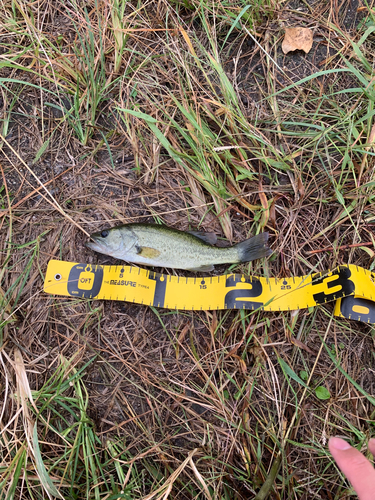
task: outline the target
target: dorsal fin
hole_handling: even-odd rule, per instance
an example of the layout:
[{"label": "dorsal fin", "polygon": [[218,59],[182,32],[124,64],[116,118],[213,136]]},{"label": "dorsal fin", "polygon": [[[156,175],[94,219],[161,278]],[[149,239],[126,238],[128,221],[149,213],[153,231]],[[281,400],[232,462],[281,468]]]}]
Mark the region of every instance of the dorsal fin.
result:
[{"label": "dorsal fin", "polygon": [[215,233],[207,232],[196,231],[192,230],[194,231],[188,231],[186,232],[194,236],[209,244],[214,245],[217,243],[217,237]]}]

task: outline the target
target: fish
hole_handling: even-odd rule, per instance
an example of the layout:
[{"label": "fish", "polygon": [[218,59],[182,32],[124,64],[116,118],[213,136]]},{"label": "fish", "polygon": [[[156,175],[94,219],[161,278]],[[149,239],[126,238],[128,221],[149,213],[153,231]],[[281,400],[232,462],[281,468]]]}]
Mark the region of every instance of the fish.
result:
[{"label": "fish", "polygon": [[253,237],[229,247],[216,247],[211,244],[215,242],[212,233],[202,233],[195,231],[185,232],[164,225],[144,223],[130,223],[105,229],[90,236],[91,241],[87,242],[86,246],[92,250],[122,260],[136,264],[201,272],[209,272],[214,269],[214,265],[247,262],[263,258],[271,254],[272,250],[267,245],[269,233],[261,233]]}]

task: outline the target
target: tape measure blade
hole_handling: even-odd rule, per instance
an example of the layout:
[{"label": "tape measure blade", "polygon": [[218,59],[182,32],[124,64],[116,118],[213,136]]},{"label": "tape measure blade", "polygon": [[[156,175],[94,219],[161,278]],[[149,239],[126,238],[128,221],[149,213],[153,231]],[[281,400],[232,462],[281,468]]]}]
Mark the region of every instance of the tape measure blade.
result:
[{"label": "tape measure blade", "polygon": [[125,301],[157,307],[186,310],[209,310],[234,309],[279,311],[296,310],[302,308],[308,308],[337,299],[335,306],[335,314],[341,316],[375,323],[375,304],[372,300],[375,295],[375,274],[353,265],[341,266],[334,270],[304,276],[281,279],[250,276],[234,274],[211,277],[185,277],[159,274],[151,270],[122,265],[107,266],[51,260],[48,264],[44,286],[44,291],[50,294],[78,297]]}]

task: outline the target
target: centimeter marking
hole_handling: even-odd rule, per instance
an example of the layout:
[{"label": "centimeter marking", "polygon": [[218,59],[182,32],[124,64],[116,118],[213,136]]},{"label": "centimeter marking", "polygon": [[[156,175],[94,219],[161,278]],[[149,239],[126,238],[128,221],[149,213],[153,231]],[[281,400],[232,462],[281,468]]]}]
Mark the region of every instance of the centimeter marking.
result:
[{"label": "centimeter marking", "polygon": [[279,278],[267,278],[235,274],[210,277],[183,277],[159,274],[152,271],[125,265],[105,266],[51,260],[48,265],[44,288],[45,292],[52,294],[95,299],[118,300],[167,308],[189,310],[238,309],[276,311],[285,311],[311,307],[331,301],[336,301],[335,314],[352,319],[375,323],[375,274],[369,271],[354,265],[343,265],[333,270],[299,277]]}]

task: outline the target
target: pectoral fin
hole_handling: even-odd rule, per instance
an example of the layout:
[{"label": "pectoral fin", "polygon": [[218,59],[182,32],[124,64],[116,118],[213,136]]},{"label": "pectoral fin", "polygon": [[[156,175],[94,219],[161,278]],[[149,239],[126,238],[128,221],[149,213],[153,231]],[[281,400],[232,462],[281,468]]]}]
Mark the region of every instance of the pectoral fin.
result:
[{"label": "pectoral fin", "polygon": [[195,268],[190,268],[185,270],[191,271],[202,272],[209,272],[214,270],[214,266],[212,265],[205,265]]},{"label": "pectoral fin", "polygon": [[137,250],[137,254],[142,257],[150,259],[154,259],[156,258],[160,255],[160,251],[150,247],[138,247]]}]

